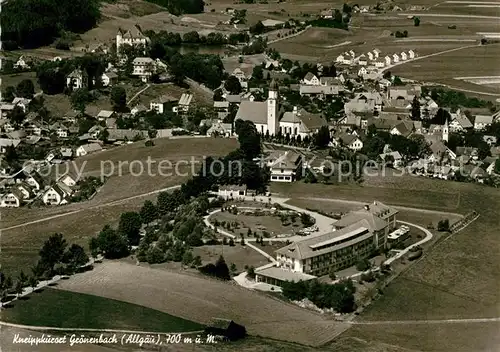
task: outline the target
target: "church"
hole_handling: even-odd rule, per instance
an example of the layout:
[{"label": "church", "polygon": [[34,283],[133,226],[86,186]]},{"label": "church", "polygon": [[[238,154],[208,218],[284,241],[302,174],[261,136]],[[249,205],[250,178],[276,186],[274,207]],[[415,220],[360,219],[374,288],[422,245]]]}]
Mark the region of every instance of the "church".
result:
[{"label": "church", "polygon": [[321,127],[327,125],[326,121],[318,114],[313,114],[308,112],[303,109],[299,110],[295,107],[292,112],[284,112],[280,104],[278,89],[277,83],[273,80],[270,84],[268,98],[265,102],[249,101],[242,101],[236,115],[235,120],[247,120],[254,123],[258,132],[264,135],[268,134],[272,136],[280,134],[284,135],[288,134],[296,137],[300,135],[301,137],[310,136],[317,132]]}]

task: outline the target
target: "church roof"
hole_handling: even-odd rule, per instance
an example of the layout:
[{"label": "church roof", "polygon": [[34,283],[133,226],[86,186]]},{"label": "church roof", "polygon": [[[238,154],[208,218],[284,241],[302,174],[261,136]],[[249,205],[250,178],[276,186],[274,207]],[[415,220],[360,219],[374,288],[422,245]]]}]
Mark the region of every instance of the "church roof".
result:
[{"label": "church roof", "polygon": [[272,90],[276,90],[278,89],[278,85],[275,79],[273,78],[270,84],[269,89]]},{"label": "church roof", "polygon": [[235,120],[241,119],[242,120],[248,120],[256,124],[267,124],[267,102],[246,101],[242,101],[240,105],[236,115]]}]

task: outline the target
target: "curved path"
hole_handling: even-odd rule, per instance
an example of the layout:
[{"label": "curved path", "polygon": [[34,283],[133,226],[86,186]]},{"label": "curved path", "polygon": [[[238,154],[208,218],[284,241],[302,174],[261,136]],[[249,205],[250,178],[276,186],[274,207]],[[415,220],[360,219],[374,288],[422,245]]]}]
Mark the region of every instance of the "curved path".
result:
[{"label": "curved path", "polygon": [[378,325],[382,324],[387,325],[400,325],[423,324],[440,324],[445,323],[449,324],[458,323],[481,323],[496,322],[500,322],[500,317],[495,318],[477,318],[455,319],[447,319],[425,320],[409,320],[387,321],[351,321],[348,323],[355,325]]}]

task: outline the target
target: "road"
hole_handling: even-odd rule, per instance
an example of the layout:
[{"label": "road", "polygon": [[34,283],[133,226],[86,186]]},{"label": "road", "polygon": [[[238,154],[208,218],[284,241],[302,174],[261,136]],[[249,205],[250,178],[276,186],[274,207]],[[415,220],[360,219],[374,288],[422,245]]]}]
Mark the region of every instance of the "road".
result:
[{"label": "road", "polygon": [[500,317],[495,318],[480,318],[458,319],[449,319],[427,320],[409,320],[387,321],[351,321],[348,323],[355,325],[409,325],[416,325],[441,324],[470,323],[479,323],[500,322]]},{"label": "road", "polygon": [[419,13],[398,13],[399,16],[406,16],[427,17],[451,17],[455,18],[480,19],[491,19],[500,20],[500,17],[494,16],[489,16],[471,15],[467,15],[445,14],[439,14]]},{"label": "road", "polygon": [[133,101],[141,94],[151,86],[149,83],[148,83],[145,88],[144,88],[135,94],[127,103],[127,105],[130,105],[132,102]]}]

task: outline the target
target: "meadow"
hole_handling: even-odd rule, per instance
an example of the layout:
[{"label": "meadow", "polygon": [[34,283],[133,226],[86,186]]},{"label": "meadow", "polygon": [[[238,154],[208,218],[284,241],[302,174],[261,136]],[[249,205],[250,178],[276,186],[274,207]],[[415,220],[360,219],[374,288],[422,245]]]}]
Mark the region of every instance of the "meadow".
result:
[{"label": "meadow", "polygon": [[2,321],[23,325],[42,326],[62,328],[117,329],[156,332],[183,332],[203,330],[203,325],[176,317],[153,309],[134,304],[87,294],[66,291],[53,288],[45,288],[41,292],[37,292],[13,303],[10,307],[2,310]]}]

